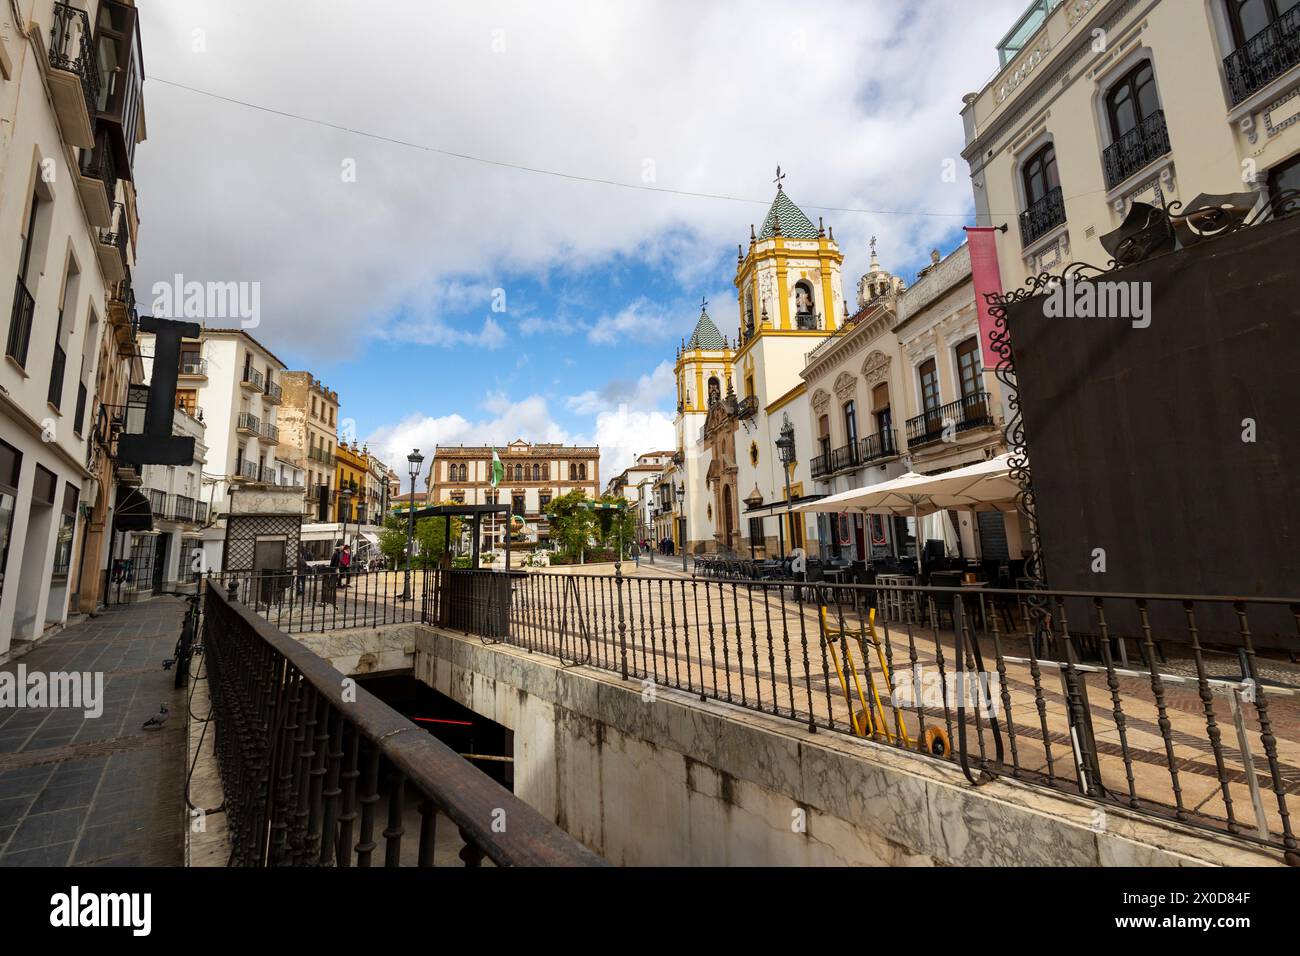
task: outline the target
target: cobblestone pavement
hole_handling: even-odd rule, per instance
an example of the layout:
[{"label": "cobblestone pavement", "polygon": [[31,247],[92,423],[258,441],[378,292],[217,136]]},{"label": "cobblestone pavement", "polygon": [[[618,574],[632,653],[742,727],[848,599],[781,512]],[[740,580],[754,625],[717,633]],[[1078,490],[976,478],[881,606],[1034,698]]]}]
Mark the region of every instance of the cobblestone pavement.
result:
[{"label": "cobblestone pavement", "polygon": [[[173,654],[186,603],[176,598],[159,598],[149,602],[109,608],[99,616],[74,624],[0,670],[16,675],[20,666],[28,673],[86,672],[103,674],[103,713],[88,718],[83,709],[0,707],[0,866],[125,865],[179,866],[183,863],[186,697],[173,688],[174,673],[162,669],[161,662]],[[159,730],[145,731],[142,726],[165,706],[169,711]]]}]

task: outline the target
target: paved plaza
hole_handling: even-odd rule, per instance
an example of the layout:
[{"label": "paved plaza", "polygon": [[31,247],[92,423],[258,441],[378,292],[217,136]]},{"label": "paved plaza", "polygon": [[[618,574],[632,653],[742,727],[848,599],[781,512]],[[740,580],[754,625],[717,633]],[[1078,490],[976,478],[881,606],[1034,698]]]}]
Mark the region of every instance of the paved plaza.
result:
[{"label": "paved plaza", "polygon": [[[145,603],[112,607],[95,617],[69,626],[16,661],[0,666],[0,671],[17,674],[20,664],[27,673],[82,672],[103,673],[103,713],[94,718],[75,708],[0,708],[0,866],[123,865],[179,865],[183,862],[185,757],[186,695],[173,688],[173,673],[162,669],[161,662],[172,655],[186,604],[178,599],[162,598]],[[142,729],[164,706],[169,713],[157,731]]]}]

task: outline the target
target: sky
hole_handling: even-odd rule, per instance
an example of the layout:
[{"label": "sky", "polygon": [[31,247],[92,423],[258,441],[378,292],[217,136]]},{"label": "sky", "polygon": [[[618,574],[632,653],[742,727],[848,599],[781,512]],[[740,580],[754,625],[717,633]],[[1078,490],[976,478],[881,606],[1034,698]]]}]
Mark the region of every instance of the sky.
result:
[{"label": "sky", "polygon": [[398,469],[414,446],[430,457],[436,444],[505,444],[514,439],[601,445],[602,482],[646,451],[673,448],[673,351],[696,323],[703,297],[723,334],[736,334],[735,259],[774,196],[775,167],[781,165],[786,193],[814,220],[822,216],[844,252],[843,287],[851,300],[876,235],[882,265],[910,281],[934,247],[948,253],[973,221],[970,175],[962,159],[961,96],[980,89],[996,69],[995,45],[1025,6],[1025,0],[853,0],[849,2],[463,2],[403,0],[140,0],[147,140],[136,149],[135,173],[141,222],[135,282],[138,299],[151,303],[156,282],[247,283],[258,292],[249,331],[292,369],[309,369],[340,396],[341,437],[364,443]]}]

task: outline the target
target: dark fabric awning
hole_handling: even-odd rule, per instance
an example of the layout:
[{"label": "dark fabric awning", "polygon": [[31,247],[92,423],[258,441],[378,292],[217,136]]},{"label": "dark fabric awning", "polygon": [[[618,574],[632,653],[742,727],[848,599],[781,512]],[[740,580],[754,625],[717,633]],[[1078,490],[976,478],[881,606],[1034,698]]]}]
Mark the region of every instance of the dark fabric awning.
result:
[{"label": "dark fabric awning", "polygon": [[114,529],[120,531],[153,531],[152,511],[149,501],[139,490],[119,485],[117,493],[113,524]]}]

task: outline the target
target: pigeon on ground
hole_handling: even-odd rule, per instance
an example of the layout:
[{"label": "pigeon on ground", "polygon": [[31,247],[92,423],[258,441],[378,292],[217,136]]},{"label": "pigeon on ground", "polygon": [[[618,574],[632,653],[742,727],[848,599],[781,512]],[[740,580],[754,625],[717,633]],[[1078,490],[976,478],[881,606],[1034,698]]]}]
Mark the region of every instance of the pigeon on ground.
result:
[{"label": "pigeon on ground", "polygon": [[142,726],[142,729],[148,731],[160,729],[167,719],[168,715],[168,709],[165,705],[160,705],[160,712],[146,720]]}]

